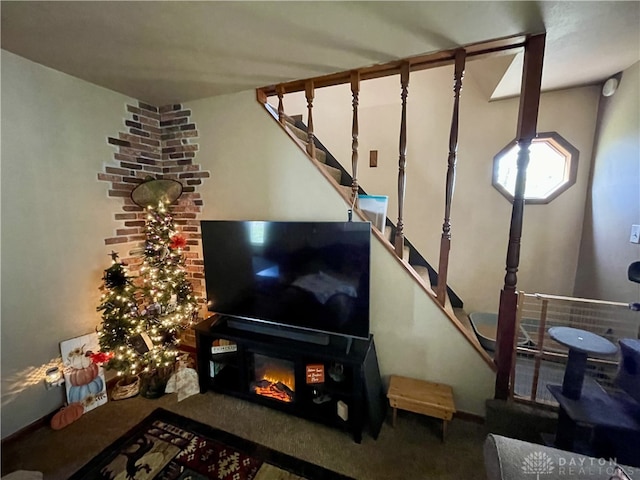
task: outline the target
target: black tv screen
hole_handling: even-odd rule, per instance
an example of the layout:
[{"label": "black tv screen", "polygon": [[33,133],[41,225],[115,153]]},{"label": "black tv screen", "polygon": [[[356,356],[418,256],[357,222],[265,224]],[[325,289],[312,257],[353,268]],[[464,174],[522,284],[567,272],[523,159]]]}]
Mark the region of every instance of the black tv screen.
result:
[{"label": "black tv screen", "polygon": [[369,334],[370,226],[369,222],[276,222],[254,221],[202,221],[201,225],[206,289],[209,311],[240,319],[346,336],[367,338]]}]

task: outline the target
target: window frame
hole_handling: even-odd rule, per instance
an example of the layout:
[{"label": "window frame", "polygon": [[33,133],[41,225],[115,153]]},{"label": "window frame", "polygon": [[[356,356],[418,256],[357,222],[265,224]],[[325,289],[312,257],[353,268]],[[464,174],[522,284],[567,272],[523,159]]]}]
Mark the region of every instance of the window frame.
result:
[{"label": "window frame", "polygon": [[[548,132],[541,132],[533,139],[532,143],[546,143],[552,148],[565,157],[565,174],[563,183],[555,189],[544,198],[525,198],[525,204],[548,204],[576,183],[579,157],[579,150],[570,143],[558,133],[554,131]],[[493,159],[492,185],[497,190],[512,204],[515,197],[498,181],[499,163],[503,156],[507,154],[511,149],[517,146],[517,139],[514,139],[497,153]]]}]

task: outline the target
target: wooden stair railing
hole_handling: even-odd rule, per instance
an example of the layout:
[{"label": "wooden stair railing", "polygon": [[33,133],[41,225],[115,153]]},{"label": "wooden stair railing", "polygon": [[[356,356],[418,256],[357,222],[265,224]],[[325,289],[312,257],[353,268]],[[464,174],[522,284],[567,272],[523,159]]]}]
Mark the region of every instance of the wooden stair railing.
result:
[{"label": "wooden stair railing", "polygon": [[[408,264],[395,254],[395,249],[392,244],[394,226],[388,217],[384,234],[372,228],[372,234],[379,237],[383,242],[384,247],[395,256],[397,261],[418,281],[422,289],[435,300],[435,295],[431,287],[437,274],[405,236],[405,249],[411,252],[410,256],[416,263]],[[352,194],[350,175],[321,142],[316,139],[317,146],[318,161],[314,162],[320,171],[324,171],[322,167],[328,167],[332,170],[337,170],[342,173],[340,181],[334,176],[336,190],[350,203]],[[492,359],[480,345],[470,326],[458,317],[459,312],[450,309],[442,308],[453,323],[454,327],[464,336],[488,366],[495,370],[495,365]],[[286,124],[281,126],[303,151],[308,154],[306,146],[307,128],[302,121],[302,115],[291,117],[285,115]],[[256,98],[265,108],[268,113],[278,120],[279,116],[277,110],[268,103],[265,95],[258,89]],[[447,288],[452,305],[454,301],[458,303],[457,308],[462,308],[462,302],[453,290]],[[359,209],[355,209],[354,213],[362,220],[366,220],[364,213]],[[358,192],[366,195],[365,191],[359,186]],[[347,194],[342,188],[349,190]],[[300,143],[297,138],[304,141]],[[325,170],[325,176],[329,177]]]},{"label": "wooden stair railing", "polygon": [[[456,63],[456,72],[463,52],[465,57],[483,56],[520,48],[525,45],[528,37],[524,35],[517,35],[468,45],[460,48],[412,57],[404,60],[386,63],[344,72],[340,72],[310,79],[295,81],[261,88],[258,95],[265,100],[270,95],[278,95],[279,100],[282,92],[290,93],[304,91],[306,96],[308,115],[308,137],[307,152],[315,160],[315,149],[313,119],[313,107],[314,89],[343,84],[351,83],[353,99],[352,150],[352,205],[357,201],[358,122],[357,109],[360,81],[399,74],[401,79],[402,116],[401,121],[398,185],[398,219],[394,244],[395,251],[399,258],[403,258],[404,244],[404,200],[406,188],[406,104],[409,76],[410,72]],[[443,230],[446,258],[441,264],[445,278],[443,287],[446,292],[446,275],[450,237],[450,224],[448,220],[449,214],[445,212],[445,224]],[[455,165],[455,158],[448,170],[446,212],[450,211]],[[457,145],[457,118],[456,120],[455,142]],[[441,305],[444,305],[444,293],[440,297]],[[454,107],[454,115],[457,115],[457,107]]]},{"label": "wooden stair railing", "polygon": [[352,166],[352,196],[353,194],[352,204],[357,208],[358,190],[358,182],[357,178],[358,168],[358,141],[359,129],[358,110],[359,102],[360,76],[358,71],[353,71],[351,75],[352,109],[353,109],[352,124],[352,156],[351,160]]},{"label": "wooden stair railing", "polygon": [[308,115],[307,134],[307,154],[316,161],[315,137],[313,122],[313,102],[315,89],[343,84],[351,83],[353,112],[352,133],[352,183],[350,187],[352,204],[356,201],[359,188],[357,179],[358,157],[358,106],[360,81],[400,74],[402,107],[399,149],[398,198],[398,219],[393,250],[399,259],[403,259],[404,243],[404,201],[406,186],[406,156],[407,148],[406,115],[409,76],[410,72],[454,64],[454,103],[450,136],[445,201],[445,212],[442,232],[437,292],[437,300],[442,307],[446,299],[448,266],[451,243],[451,205],[455,183],[455,173],[457,157],[459,102],[465,62],[467,58],[478,58],[523,48],[525,52],[517,134],[520,151],[518,159],[518,171],[510,226],[509,245],[507,253],[505,283],[501,291],[495,364],[497,371],[495,397],[507,399],[514,346],[517,300],[516,288],[524,205],[524,188],[529,157],[529,147],[536,134],[536,130],[545,39],[545,34],[512,36],[469,45],[459,48],[413,57],[406,59],[313,78],[272,85],[257,89],[258,100],[266,105],[268,95],[278,95],[278,115],[280,122],[285,118],[282,97],[284,93],[305,92]]},{"label": "wooden stair railing", "polygon": [[312,159],[316,160],[315,141],[313,122],[313,110],[314,88],[314,84],[313,80],[306,81],[305,89],[305,93],[307,102],[308,118],[308,123],[307,128],[308,136],[307,151]]},{"label": "wooden stair railing", "polygon": [[506,262],[506,273],[500,297],[495,358],[497,370],[495,390],[495,398],[506,400],[509,395],[509,383],[513,362],[513,353],[516,331],[515,332],[518,295],[516,290],[525,202],[524,195],[527,168],[529,160],[529,148],[536,135],[545,42],[545,34],[530,36],[525,43],[524,61],[517,131],[517,142],[520,148],[517,163],[517,173],[510,225],[510,231]]},{"label": "wooden stair railing", "polygon": [[276,87],[278,99],[278,118],[281,124],[284,125],[286,124],[286,119],[284,111],[284,106],[283,99],[285,91],[284,86],[281,84]]},{"label": "wooden stair railing", "polygon": [[400,135],[399,144],[399,162],[398,185],[398,220],[396,225],[395,248],[396,255],[400,258],[403,258],[404,244],[404,220],[403,215],[406,184],[406,162],[407,140],[407,127],[406,123],[407,117],[407,102],[410,66],[409,63],[404,63],[400,71],[401,91],[401,101],[402,105],[401,112]]},{"label": "wooden stair railing", "polygon": [[[409,63],[412,72],[453,64],[455,60],[455,56],[459,48],[458,48],[412,57],[403,60],[369,66],[357,69],[361,81],[390,76],[400,74],[404,64]],[[525,44],[529,36],[525,35],[517,35],[466,45],[462,47],[465,51],[467,58],[475,57],[479,58],[490,55],[521,49]],[[313,78],[315,89],[350,83],[353,70],[349,70]],[[308,80],[303,79],[282,83],[287,93],[300,92],[306,90]],[[277,94],[277,85],[273,84],[259,89],[264,98]]]},{"label": "wooden stair railing", "polygon": [[458,143],[459,119],[459,105],[465,66],[466,54],[463,48],[456,52],[454,70],[454,100],[449,142],[448,165],[446,179],[444,220],[441,240],[439,260],[438,279],[436,291],[436,296],[441,306],[445,307],[447,292],[447,284],[449,257],[451,246],[451,224],[450,219],[452,198],[454,193]]}]

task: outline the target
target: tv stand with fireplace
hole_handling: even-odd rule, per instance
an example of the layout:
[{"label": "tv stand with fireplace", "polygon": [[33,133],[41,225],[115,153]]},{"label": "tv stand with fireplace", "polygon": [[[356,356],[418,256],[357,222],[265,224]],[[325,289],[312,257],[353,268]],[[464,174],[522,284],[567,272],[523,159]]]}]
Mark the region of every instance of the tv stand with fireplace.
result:
[{"label": "tv stand with fireplace", "polygon": [[363,428],[368,424],[372,436],[377,439],[386,411],[386,400],[381,381],[373,336],[367,339],[342,337],[329,335],[329,344],[322,345],[270,335],[268,330],[252,331],[233,328],[227,317],[214,315],[195,326],[200,389],[201,393],[211,390],[254,402],[350,432],[357,443],[361,442]]}]

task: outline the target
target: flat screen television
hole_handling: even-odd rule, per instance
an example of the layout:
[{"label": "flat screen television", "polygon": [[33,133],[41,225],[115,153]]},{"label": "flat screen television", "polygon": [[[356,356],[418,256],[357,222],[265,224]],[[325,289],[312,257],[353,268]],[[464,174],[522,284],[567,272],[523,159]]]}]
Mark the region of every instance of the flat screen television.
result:
[{"label": "flat screen television", "polygon": [[369,338],[370,256],[371,227],[369,222],[280,222],[258,221],[202,221],[201,226],[206,290],[209,311],[258,326],[278,330],[282,327],[287,332],[318,332],[349,337]]}]

